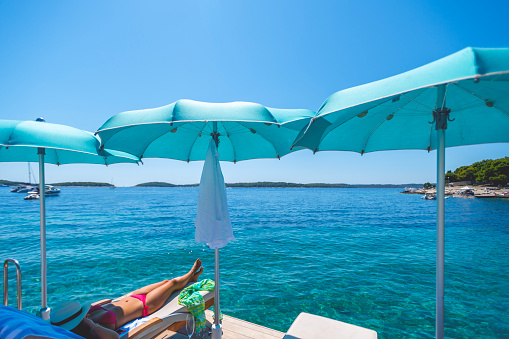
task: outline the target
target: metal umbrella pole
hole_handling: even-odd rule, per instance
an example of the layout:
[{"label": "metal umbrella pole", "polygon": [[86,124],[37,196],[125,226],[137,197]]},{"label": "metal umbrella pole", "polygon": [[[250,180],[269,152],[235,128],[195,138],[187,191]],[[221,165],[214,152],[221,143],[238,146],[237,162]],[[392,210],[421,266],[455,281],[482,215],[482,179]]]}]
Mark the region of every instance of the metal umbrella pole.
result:
[{"label": "metal umbrella pole", "polygon": [[41,308],[38,315],[44,320],[48,320],[50,316],[50,310],[47,306],[47,271],[46,248],[46,228],[45,205],[45,164],[44,160],[45,152],[45,148],[38,148],[39,162],[39,190],[40,212],[40,225],[41,247]]},{"label": "metal umbrella pole", "polygon": [[[214,323],[211,328],[212,330],[212,339],[222,339],[222,327],[220,323],[220,311],[219,288],[220,284],[219,279],[219,248],[215,248],[215,277],[214,300]],[[217,123],[215,120],[213,123],[213,130],[212,137],[215,142],[217,149],[219,144],[219,134],[217,131]]]},{"label": "metal umbrella pole", "polygon": [[222,339],[222,327],[220,323],[219,296],[219,250],[217,247],[215,250],[215,278],[214,301],[214,323],[212,326],[212,339]]},{"label": "metal umbrella pole", "polygon": [[435,124],[435,128],[437,131],[437,237],[436,272],[436,339],[444,339],[444,288],[445,254],[445,132],[449,118],[449,114],[450,110],[445,107],[446,85],[441,85],[437,87],[437,97],[436,108],[434,112]]}]

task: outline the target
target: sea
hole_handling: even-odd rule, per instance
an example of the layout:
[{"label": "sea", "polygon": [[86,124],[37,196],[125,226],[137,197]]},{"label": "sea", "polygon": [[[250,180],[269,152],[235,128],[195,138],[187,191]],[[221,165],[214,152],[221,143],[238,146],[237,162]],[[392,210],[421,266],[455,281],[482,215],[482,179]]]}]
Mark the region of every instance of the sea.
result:
[{"label": "sea", "polygon": [[[284,332],[302,311],[376,330],[379,338],[434,338],[435,328],[436,201],[422,200],[419,195],[401,194],[399,189],[330,188],[227,188],[230,214],[236,239],[220,250],[220,305],[225,314]],[[194,240],[194,223],[199,188],[70,188],[63,188],[60,196],[47,198],[48,306],[69,300],[90,301],[117,297],[142,286],[187,273],[196,258],[202,258],[204,269],[203,278],[214,278],[214,251]],[[445,307],[445,333],[447,338],[509,338],[509,199],[472,199],[452,198],[446,200]],[[0,187],[0,259],[15,258],[22,267],[23,309],[34,314],[40,307],[40,258],[39,201],[23,201],[24,194],[10,193],[8,187]],[[16,306],[15,271],[12,264],[9,269],[9,306]]]}]

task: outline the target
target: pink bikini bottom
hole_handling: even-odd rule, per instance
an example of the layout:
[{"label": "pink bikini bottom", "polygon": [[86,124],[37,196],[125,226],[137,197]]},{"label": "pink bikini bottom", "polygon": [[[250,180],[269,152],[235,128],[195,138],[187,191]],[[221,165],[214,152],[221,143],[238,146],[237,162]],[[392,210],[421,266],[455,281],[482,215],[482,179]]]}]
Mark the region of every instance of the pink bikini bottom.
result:
[{"label": "pink bikini bottom", "polygon": [[148,315],[148,306],[146,306],[146,295],[141,294],[137,294],[135,295],[131,295],[129,296],[140,300],[142,303],[144,307],[143,309],[142,316],[144,317]]}]

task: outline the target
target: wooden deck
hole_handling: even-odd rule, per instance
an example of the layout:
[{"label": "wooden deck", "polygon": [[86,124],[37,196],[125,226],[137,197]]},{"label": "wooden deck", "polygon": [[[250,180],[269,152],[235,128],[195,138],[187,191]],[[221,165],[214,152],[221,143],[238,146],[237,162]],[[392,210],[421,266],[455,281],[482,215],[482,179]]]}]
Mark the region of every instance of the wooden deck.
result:
[{"label": "wooden deck", "polygon": [[[223,339],[282,339],[285,334],[281,332],[235,318],[225,315],[224,314],[222,323],[223,329]],[[176,332],[169,330],[164,331],[153,339],[189,339],[185,331],[185,327],[183,327]],[[213,312],[206,309],[207,326],[208,330],[213,322],[212,317]],[[202,332],[206,335],[202,338],[207,339],[211,339],[207,332]],[[201,338],[195,333],[191,338],[198,339]]]}]

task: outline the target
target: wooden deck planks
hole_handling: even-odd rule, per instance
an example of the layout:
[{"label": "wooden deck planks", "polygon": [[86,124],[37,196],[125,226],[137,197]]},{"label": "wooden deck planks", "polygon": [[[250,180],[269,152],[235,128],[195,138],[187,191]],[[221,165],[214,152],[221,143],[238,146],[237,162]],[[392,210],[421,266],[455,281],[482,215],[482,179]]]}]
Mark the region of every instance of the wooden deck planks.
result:
[{"label": "wooden deck planks", "polygon": [[[265,327],[225,315],[224,314],[222,323],[223,327],[223,339],[281,339],[284,337],[284,333]],[[162,333],[154,339],[188,339],[185,330],[185,326],[177,332],[175,332],[168,330]],[[213,312],[209,310],[206,311],[207,324],[207,328],[209,328],[213,322],[212,316]],[[203,339],[210,339],[211,337],[206,333]],[[200,338],[195,333],[192,338]]]}]

